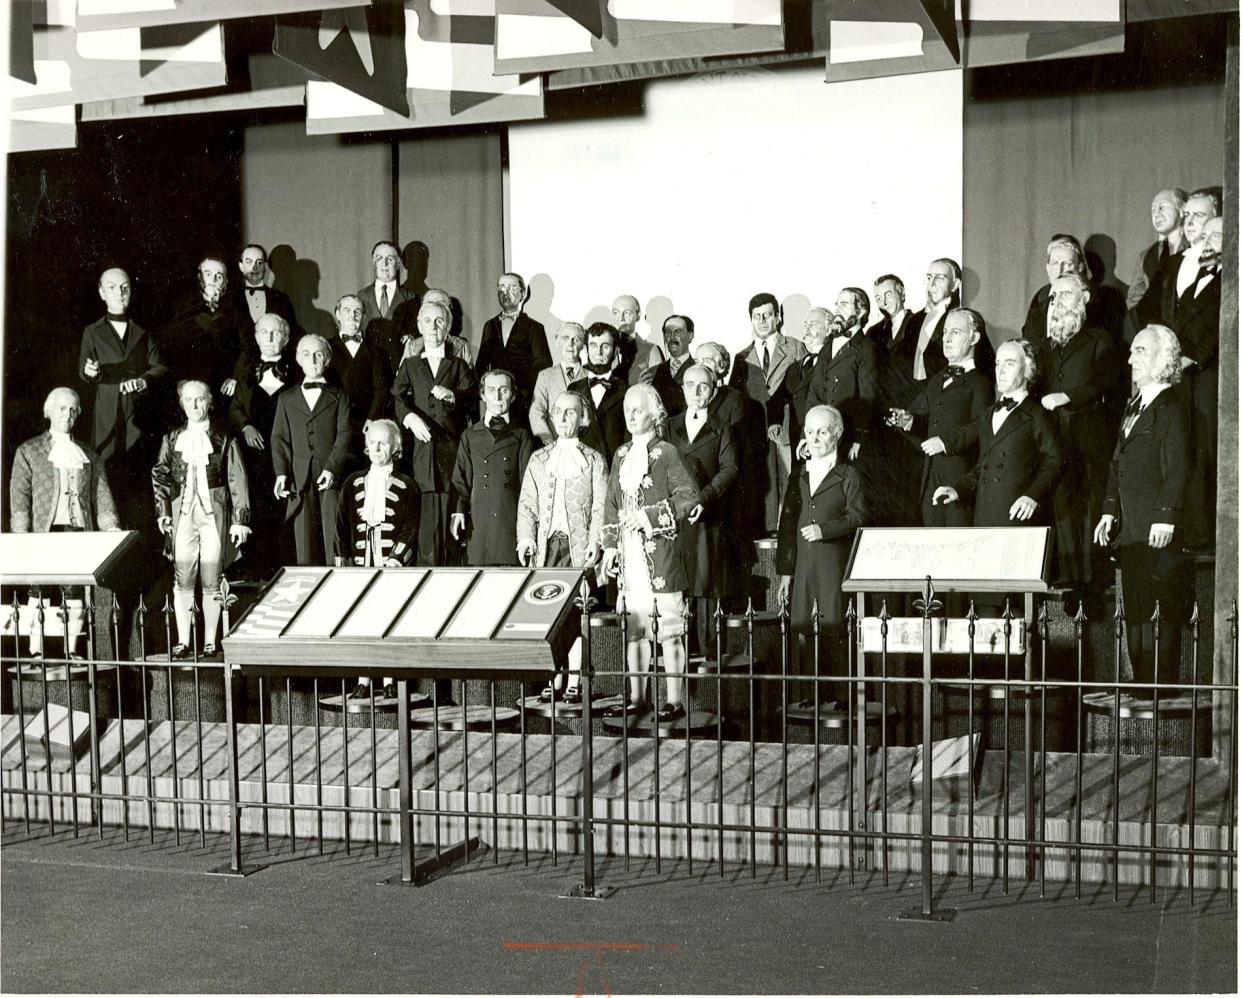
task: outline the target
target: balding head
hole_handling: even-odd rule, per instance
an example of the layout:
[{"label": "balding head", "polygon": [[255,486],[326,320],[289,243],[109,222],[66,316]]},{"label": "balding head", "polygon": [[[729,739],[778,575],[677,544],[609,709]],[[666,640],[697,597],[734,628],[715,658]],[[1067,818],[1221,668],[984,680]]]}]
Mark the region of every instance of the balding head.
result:
[{"label": "balding head", "polygon": [[98,289],[99,296],[104,302],[109,313],[115,315],[126,315],[132,292],[129,275],[123,270],[119,268],[111,268],[104,271],[100,277]]},{"label": "balding head", "polygon": [[614,299],[611,310],[614,325],[622,335],[632,336],[640,315],[640,307],[638,301],[633,295],[623,294]]}]

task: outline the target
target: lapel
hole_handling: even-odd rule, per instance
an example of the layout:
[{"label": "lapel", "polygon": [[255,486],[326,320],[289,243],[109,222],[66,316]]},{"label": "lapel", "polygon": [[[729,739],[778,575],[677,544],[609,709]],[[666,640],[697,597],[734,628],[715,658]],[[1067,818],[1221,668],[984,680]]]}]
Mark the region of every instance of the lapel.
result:
[{"label": "lapel", "polygon": [[115,329],[105,316],[98,321],[96,325],[105,333],[121,357],[127,357],[129,350],[135,339],[136,326],[130,318],[126,316],[126,335],[124,339],[119,336]]},{"label": "lapel", "polygon": [[688,429],[685,424],[685,420],[682,416],[681,438],[685,441],[685,448],[684,453],[688,456],[697,456],[702,450],[708,458],[715,455],[719,448],[719,432],[715,420],[709,412],[700,431],[693,441],[689,440]]},{"label": "lapel", "polygon": [[1120,435],[1120,448],[1124,449],[1133,441],[1140,437],[1150,429],[1156,418],[1156,410],[1167,404],[1173,388],[1166,388],[1147,406],[1140,410],[1135,422],[1128,435],[1123,432]]},{"label": "lapel", "polygon": [[[784,335],[778,332],[770,338],[771,344],[770,350],[768,379],[770,383],[775,375],[779,374],[783,376],[783,365],[786,357],[785,340]],[[779,384],[779,379],[775,382]]]},{"label": "lapel", "polygon": [[1198,277],[1191,283],[1177,301],[1176,315],[1179,325],[1184,326],[1187,320],[1206,308],[1214,307],[1219,311],[1219,298],[1220,276],[1218,273],[1210,279],[1196,295],[1199,283]]},{"label": "lapel", "polygon": [[1048,343],[1048,351],[1058,371],[1062,370],[1064,366],[1071,356],[1085,345],[1088,345],[1091,338],[1087,333],[1087,328],[1083,328],[1063,346],[1057,348],[1049,338]]},{"label": "lapel", "polygon": [[809,471],[804,468],[801,474],[811,498],[814,498],[838,482],[839,482],[842,476],[841,465],[838,463],[827,473],[814,491],[810,492],[810,486]]},{"label": "lapel", "polygon": [[[856,351],[856,340],[860,333],[856,332],[848,340],[835,357],[830,356],[829,362],[826,366],[826,370],[830,370],[839,364],[848,362]],[[831,340],[823,347],[831,352]]]},{"label": "lapel", "polygon": [[1036,404],[1033,400],[1033,396],[1028,394],[1026,398],[1013,410],[1006,417],[998,432],[993,436],[991,431],[993,411],[990,409],[986,417],[986,429],[990,439],[985,446],[981,448],[981,456],[984,451],[994,446],[1002,439],[1030,420],[1032,407]]}]

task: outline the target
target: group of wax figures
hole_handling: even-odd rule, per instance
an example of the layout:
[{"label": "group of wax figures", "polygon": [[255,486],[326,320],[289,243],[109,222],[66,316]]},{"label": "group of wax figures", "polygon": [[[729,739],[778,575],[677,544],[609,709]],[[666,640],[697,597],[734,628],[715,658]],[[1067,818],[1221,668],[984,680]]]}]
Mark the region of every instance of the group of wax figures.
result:
[{"label": "group of wax figures", "polygon": [[[715,600],[733,609],[747,585],[749,539],[776,532],[778,561],[797,631],[806,632],[816,603],[827,640],[840,636],[840,580],[854,529],[861,525],[1053,525],[1058,580],[1086,598],[1106,585],[1100,552],[1117,544],[1136,679],[1151,678],[1154,657],[1144,626],[1157,599],[1165,615],[1159,661],[1176,669],[1174,610],[1185,602],[1185,549],[1210,544],[1221,230],[1217,192],[1157,194],[1151,215],[1161,241],[1140,261],[1147,284],[1128,309],[1108,307],[1107,289],[1092,286],[1082,249],[1074,238],[1058,234],[1046,247],[1047,285],[1034,295],[1021,338],[993,348],[981,315],[959,305],[961,268],[945,257],[928,265],[925,308],[909,312],[901,279],[889,273],[873,282],[881,320],[869,326],[869,296],[854,286],[806,314],[801,339],[784,334],[778,299],[758,293],[747,304],[753,339],[734,359],[718,342],[695,343],[694,322],[683,314],[664,320],[662,348],[638,336],[639,303],[628,294],[614,300],[611,323],[562,323],[552,352],[543,326],[524,313],[526,283],[510,272],[496,283],[500,312],[485,323],[476,357],[453,329],[453,299],[435,288],[416,298],[400,285],[397,246],[384,240],[373,249],[374,281],[335,304],[336,336],[299,335],[288,299],[267,286],[263,247],[246,246],[238,263],[246,285],[229,297],[224,262],[210,257],[199,264],[197,297],[160,336],[149,335],[128,316],[130,278],[114,268],[99,279],[107,314],[83,332],[79,375],[93,390],[90,447],[69,441],[117,496],[89,517],[73,511],[95,494],[81,488],[56,428],[22,446],[13,474],[14,529],[83,529],[90,520],[140,528],[154,513],[174,566],[179,656],[188,655],[196,576],[208,611],[222,567],[244,550],[239,568],[264,579],[281,564],[572,565],[619,576],[639,666],[654,606],[671,676],[684,665],[682,599],[699,599],[694,638],[702,648]],[[155,411],[171,425],[161,399],[175,398],[181,425],[144,453]],[[46,411],[79,411],[76,393],[58,388]],[[200,638],[209,654],[218,628],[213,611]],[[666,709],[681,710],[681,684],[672,680]],[[563,695],[577,695],[573,668]]]}]

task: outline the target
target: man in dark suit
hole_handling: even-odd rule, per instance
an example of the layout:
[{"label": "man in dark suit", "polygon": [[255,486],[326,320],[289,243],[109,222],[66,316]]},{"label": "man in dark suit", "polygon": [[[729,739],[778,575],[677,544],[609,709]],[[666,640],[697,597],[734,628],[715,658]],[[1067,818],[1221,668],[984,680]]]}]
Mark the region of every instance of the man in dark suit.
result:
[{"label": "man in dark suit", "polygon": [[287,322],[292,336],[298,330],[291,300],[285,293],[266,285],[266,279],[268,274],[267,253],[263,246],[251,243],[243,248],[239,258],[238,267],[242,277],[233,294],[234,306],[244,326],[247,321],[249,326],[242,329],[247,353],[252,348],[256,324],[264,314],[276,314]]},{"label": "man in dark suit", "polygon": [[78,367],[81,379],[95,389],[88,443],[102,461],[125,526],[133,530],[149,520],[150,481],[149,470],[155,456],[143,439],[156,440],[159,435],[149,433],[158,414],[147,409],[151,388],[168,373],[154,338],[128,316],[132,285],[125,271],[112,267],[102,273],[97,290],[106,307],[106,314],[83,330]]},{"label": "man in dark suit", "polygon": [[739,391],[725,383],[732,363],[731,355],[720,344],[708,341],[702,344],[694,350],[695,362],[715,371],[717,380],[715,391],[708,406],[709,414],[718,420],[734,427],[736,441],[741,448],[740,428],[747,419],[747,407],[754,404]]},{"label": "man in dark suit", "polygon": [[300,386],[278,393],[272,432],[272,455],[275,497],[287,499],[286,521],[292,521],[296,561],[300,565],[331,565],[336,557],[338,484],[343,474],[349,441],[348,401],[343,391],[322,380],[332,355],[327,342],[313,333],[300,338],[295,356],[304,376]]},{"label": "man in dark suit", "polygon": [[628,387],[613,363],[617,347],[617,332],[609,323],[598,322],[590,324],[586,332],[587,360],[583,376],[566,389],[583,397],[589,407],[586,426],[580,431],[579,438],[583,444],[598,451],[610,466],[614,452],[628,437],[623,406],[625,392]]},{"label": "man in dark suit", "polygon": [[393,368],[399,366],[402,356],[402,345],[395,320],[398,307],[416,297],[401,284],[402,266],[399,248],[392,241],[380,240],[372,249],[374,280],[358,290],[355,295],[362,300],[364,306],[363,329],[367,341],[387,353]]},{"label": "man in dark suit", "polygon": [[1165,261],[1182,250],[1185,244],[1182,223],[1187,194],[1181,188],[1170,188],[1156,193],[1151,205],[1151,220],[1158,239],[1140,253],[1134,271],[1134,275],[1126,296],[1127,309],[1132,311],[1140,302]]},{"label": "man in dark suit", "polygon": [[170,371],[169,385],[173,390],[166,399],[169,423],[181,417],[174,386],[183,380],[201,380],[210,387],[219,410],[225,410],[235,391],[234,369],[240,357],[249,350],[247,343],[251,338],[242,336],[243,322],[227,292],[228,284],[227,267],[222,257],[208,256],[200,262],[197,274],[197,291],[183,299],[176,307],[173,320],[159,339],[159,345]]},{"label": "man in dark suit", "polygon": [[[1190,437],[1184,400],[1173,387],[1180,378],[1182,348],[1169,328],[1151,325],[1138,333],[1131,345],[1130,364],[1137,393],[1126,408],[1105,494],[1102,514],[1094,532],[1097,545],[1107,545],[1120,520],[1116,540],[1129,654],[1135,682],[1176,681],[1179,675],[1181,636],[1191,583],[1183,550],[1182,530],[1185,519],[1185,485],[1189,469]],[[1158,647],[1151,622],[1157,601],[1161,611]],[[1147,691],[1135,691],[1138,699],[1152,699]],[[1112,691],[1095,695],[1111,702]]]},{"label": "man in dark suit", "polygon": [[[423,348],[422,338],[418,331],[418,312],[423,302],[435,302],[443,305],[450,313],[450,332],[445,345],[446,352],[450,355],[459,357],[473,367],[474,355],[469,341],[453,332],[454,327],[458,324],[460,305],[454,310],[454,301],[447,291],[437,288],[430,288],[419,298],[410,298],[394,310],[393,321],[396,327],[396,334],[402,346],[402,352],[399,361],[420,354]],[[399,368],[399,362],[393,365],[394,369]]]},{"label": "man in dark suit", "polygon": [[1084,253],[1077,239],[1070,234],[1058,233],[1053,236],[1046,249],[1045,268],[1049,283],[1041,287],[1032,298],[1022,329],[1023,338],[1034,343],[1047,333],[1050,322],[1051,283],[1059,278],[1070,275],[1079,276],[1091,291],[1086,320],[1087,327],[1104,329],[1116,344],[1121,343],[1125,316],[1124,302],[1118,292],[1105,286],[1093,287],[1089,284],[1090,276]]},{"label": "man in dark suit", "polygon": [[456,547],[450,544],[451,482],[459,441],[474,412],[477,385],[472,368],[461,358],[448,355],[445,347],[449,318],[447,310],[438,303],[424,303],[420,309],[419,328],[424,340],[424,353],[405,359],[397,373],[393,390],[398,421],[411,435],[412,474],[421,494],[418,549],[420,565],[445,566],[456,560]]},{"label": "man in dark suit", "polygon": [[519,274],[507,273],[498,278],[497,295],[501,310],[499,314],[488,319],[484,325],[480,341],[476,369],[480,377],[493,369],[507,370],[513,376],[517,393],[513,410],[515,424],[525,426],[538,374],[553,363],[543,325],[525,314],[523,309],[528,293],[524,280]]},{"label": "man in dark suit", "polygon": [[1050,499],[1062,470],[1062,451],[1051,418],[1028,392],[1036,372],[1032,348],[1023,340],[1009,340],[996,350],[996,403],[979,424],[979,456],[974,468],[953,485],[939,486],[933,494],[933,504],[957,502],[961,498],[974,498],[973,527],[994,527],[1051,522]]},{"label": "man in dark suit", "polygon": [[611,305],[612,322],[618,333],[616,361],[620,375],[627,384],[651,383],[655,368],[665,359],[659,346],[644,339],[638,334],[637,323],[641,316],[641,308],[636,297],[627,293],[616,297]]},{"label": "man in dark suit", "polygon": [[[875,347],[877,378],[877,404],[880,414],[895,409],[908,409],[923,387],[939,382],[935,377],[918,383],[913,378],[913,359],[918,330],[913,321],[914,315],[905,306],[905,283],[893,273],[877,277],[873,287],[873,297],[882,315],[881,320],[867,329],[866,335]],[[913,526],[919,522],[918,497],[910,487],[921,473],[923,463],[919,452],[909,446],[909,442],[898,428],[878,418],[873,427],[873,447],[884,458],[876,467],[867,497],[874,524],[891,526]]]},{"label": "man in dark suit", "polygon": [[365,456],[364,429],[369,422],[386,416],[390,402],[393,374],[387,353],[366,340],[362,327],[364,308],[362,301],[356,295],[344,295],[338,301],[334,312],[338,333],[328,341],[333,354],[328,380],[345,391],[349,400],[351,437],[346,472],[360,470],[369,463]]},{"label": "man in dark suit", "polygon": [[770,403],[769,423],[773,422],[773,417],[783,409],[787,409],[789,416],[788,436],[791,449],[791,464],[796,466],[801,459],[797,454],[802,438],[802,428],[809,407],[808,392],[814,367],[829,336],[829,325],[833,314],[826,308],[817,306],[809,309],[804,318],[802,340],[806,353],[800,361],[787,367],[783,381]]},{"label": "man in dark suit", "polygon": [[689,316],[674,314],[665,319],[662,329],[667,357],[652,370],[651,382],[659,394],[669,417],[685,411],[686,404],[682,388],[683,375],[694,362],[689,350],[694,337],[694,323]]},{"label": "man in dark suit", "polygon": [[884,461],[884,455],[868,452],[878,386],[875,345],[863,332],[869,313],[869,300],[861,288],[844,288],[836,299],[836,314],[832,322],[832,335],[821,350],[813,371],[807,393],[808,406],[831,405],[840,412],[846,426],[841,443],[843,454],[850,462],[857,462],[867,488],[872,484],[876,464]]},{"label": "man in dark suit", "polygon": [[688,585],[687,594],[694,602],[695,635],[700,653],[711,657],[715,650],[714,613],[718,602],[731,600],[737,590],[736,573],[731,541],[728,535],[729,501],[739,469],[733,427],[710,416],[707,407],[715,388],[715,373],[704,366],[693,363],[682,370],[686,410],[669,420],[668,439],[676,448],[699,491],[699,503],[690,513],[680,541]]},{"label": "man in dark suit", "polygon": [[[973,356],[975,345],[987,335],[983,317],[971,309],[954,309],[947,315],[942,340],[947,366],[941,374],[928,379],[908,409],[894,408],[889,410],[885,422],[906,435],[906,447],[924,458],[918,495],[923,525],[930,527],[964,527],[972,525],[973,509],[964,502],[933,505],[933,496],[940,486],[955,484],[975,466],[981,421],[990,413],[992,402],[992,383],[989,375],[977,369]],[[919,451],[908,446],[915,443]]]},{"label": "man in dark suit", "polygon": [[1179,299],[1198,278],[1207,222],[1221,214],[1220,188],[1201,188],[1191,193],[1187,199],[1183,215],[1184,244],[1180,252],[1168,256],[1152,279],[1148,289],[1134,309],[1132,316],[1137,329],[1153,323],[1175,328],[1174,318]]},{"label": "man in dark suit", "polygon": [[1040,405],[1051,414],[1066,456],[1066,467],[1053,496],[1056,563],[1055,578],[1080,596],[1108,574],[1092,555],[1091,532],[1098,519],[1116,432],[1117,412],[1113,402],[1124,373],[1111,333],[1088,324],[1091,292],[1083,278],[1072,272],[1052,280],[1048,325],[1031,340],[1040,377]]},{"label": "man in dark suit", "polygon": [[[911,337],[909,344],[900,351],[903,363],[907,362],[911,380],[921,385],[931,375],[940,373],[944,365],[941,342],[945,317],[950,309],[960,306],[961,267],[951,258],[939,258],[929,263],[925,279],[925,306],[910,316],[907,330]],[[977,352],[976,361],[979,366],[986,369],[985,358]]]}]

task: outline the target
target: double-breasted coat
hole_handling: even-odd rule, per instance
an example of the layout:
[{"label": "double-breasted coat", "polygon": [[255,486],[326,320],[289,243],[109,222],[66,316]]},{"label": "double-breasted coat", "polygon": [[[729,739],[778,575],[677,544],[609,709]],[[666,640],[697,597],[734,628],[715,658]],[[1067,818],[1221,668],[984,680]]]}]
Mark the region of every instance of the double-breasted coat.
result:
[{"label": "double-breasted coat", "polygon": [[475,566],[516,564],[516,527],[520,489],[532,451],[531,436],[526,429],[509,425],[494,429],[482,423],[467,428],[461,436],[452,479],[456,511],[469,517],[468,563]]}]

